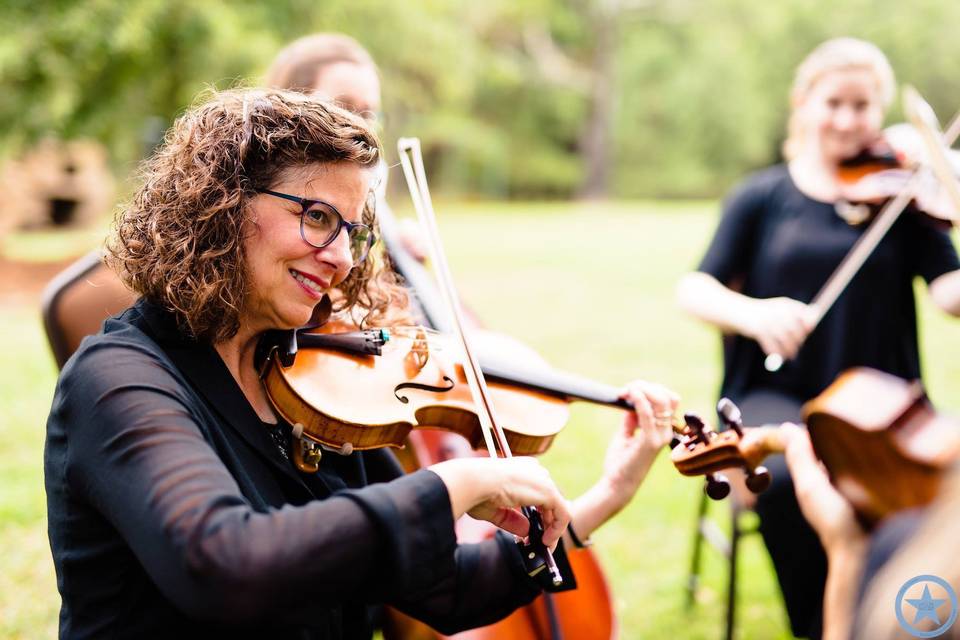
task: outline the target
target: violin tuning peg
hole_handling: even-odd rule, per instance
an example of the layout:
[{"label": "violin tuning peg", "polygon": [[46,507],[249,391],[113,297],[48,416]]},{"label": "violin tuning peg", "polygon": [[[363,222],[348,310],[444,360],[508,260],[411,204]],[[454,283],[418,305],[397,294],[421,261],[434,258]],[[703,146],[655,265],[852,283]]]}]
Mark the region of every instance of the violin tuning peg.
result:
[{"label": "violin tuning peg", "polygon": [[700,442],[706,442],[707,438],[705,430],[705,424],[698,415],[691,413],[684,413],[684,422],[692,434],[694,444]]},{"label": "violin tuning peg", "polygon": [[745,482],[749,490],[755,494],[763,493],[770,485],[772,480],[772,476],[767,467],[759,466],[753,470],[746,470],[746,475]]},{"label": "violin tuning peg", "polygon": [[721,500],[728,496],[731,490],[731,486],[729,481],[725,475],[720,473],[706,475],[705,493],[713,500]]},{"label": "violin tuning peg", "polygon": [[717,408],[717,412],[726,427],[733,429],[739,436],[743,436],[742,425],[742,416],[739,407],[732,401],[728,398],[724,397],[718,401]]}]

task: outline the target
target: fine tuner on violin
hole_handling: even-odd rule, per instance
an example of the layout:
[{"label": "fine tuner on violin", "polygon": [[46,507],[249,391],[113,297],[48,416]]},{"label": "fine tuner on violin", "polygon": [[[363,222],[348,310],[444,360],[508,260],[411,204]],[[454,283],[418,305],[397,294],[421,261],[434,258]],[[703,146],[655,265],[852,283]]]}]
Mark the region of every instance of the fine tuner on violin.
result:
[{"label": "fine tuner on violin", "polygon": [[[913,198],[914,190],[924,178],[923,169],[928,168],[949,196],[955,213],[960,212],[960,191],[953,152],[948,149],[960,135],[960,112],[953,118],[945,133],[941,133],[939,124],[933,110],[914,88],[907,86],[903,92],[903,107],[908,119],[918,133],[925,153],[925,163],[916,167],[905,187],[885,204],[867,230],[860,238],[810,303],[813,314],[811,333],[827,313]],[[895,163],[900,163],[895,157],[868,164],[853,162],[850,178],[861,178],[868,173],[889,169]],[[765,357],[764,366],[768,372],[778,372],[785,363],[783,354],[771,353]],[[947,219],[957,223],[956,216]]]}]

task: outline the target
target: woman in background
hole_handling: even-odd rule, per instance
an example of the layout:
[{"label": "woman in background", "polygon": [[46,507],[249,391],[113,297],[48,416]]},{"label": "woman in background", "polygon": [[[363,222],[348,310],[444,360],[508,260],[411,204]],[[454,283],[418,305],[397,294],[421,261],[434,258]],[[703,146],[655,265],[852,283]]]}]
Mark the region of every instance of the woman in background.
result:
[{"label": "woman in background", "polygon": [[[853,194],[837,178],[838,165],[879,142],[884,115],[894,95],[894,74],[884,54],[869,42],[842,37],[820,44],[798,67],[790,96],[791,112],[784,152],[787,161],[751,176],[726,199],[722,218],[698,270],[684,277],[678,287],[678,301],[686,311],[724,331],[724,377],[720,393],[737,402],[748,425],[800,420],[800,406],[828,386],[841,371],[856,365],[868,366],[912,380],[921,375],[913,283],[917,275],[925,280],[934,305],[955,316],[960,314],[960,263],[949,236],[919,215],[903,214],[841,296],[815,328],[810,302],[868,226],[860,221],[844,219],[845,209],[835,205]],[[827,564],[820,543],[799,510],[783,457],[770,460],[774,486],[758,497],[755,508],[761,519],[761,532],[775,566],[794,635],[818,637]],[[854,186],[856,197],[868,200],[889,196],[903,186],[903,179],[866,179]],[[920,208],[935,211],[949,206],[940,193],[915,193]],[[765,355],[776,353],[787,361],[779,372],[764,369]]]}]

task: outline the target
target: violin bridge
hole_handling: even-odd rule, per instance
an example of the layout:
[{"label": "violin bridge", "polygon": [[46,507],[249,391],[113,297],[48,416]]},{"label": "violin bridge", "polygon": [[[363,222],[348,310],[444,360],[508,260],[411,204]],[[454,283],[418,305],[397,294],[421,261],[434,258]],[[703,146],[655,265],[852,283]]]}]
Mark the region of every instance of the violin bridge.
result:
[{"label": "violin bridge", "polygon": [[418,371],[422,371],[429,359],[429,343],[425,332],[422,327],[419,327],[414,337],[408,357],[411,360]]}]

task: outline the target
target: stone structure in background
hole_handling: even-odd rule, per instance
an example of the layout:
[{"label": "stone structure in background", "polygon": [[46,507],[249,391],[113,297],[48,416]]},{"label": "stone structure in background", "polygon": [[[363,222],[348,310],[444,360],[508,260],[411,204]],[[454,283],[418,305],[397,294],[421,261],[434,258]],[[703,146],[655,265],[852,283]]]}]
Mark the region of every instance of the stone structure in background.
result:
[{"label": "stone structure in background", "polygon": [[113,205],[115,183],[108,166],[106,149],[98,143],[90,140],[63,141],[48,139],[41,142],[18,159],[10,161],[0,169],[0,234],[18,229],[30,229],[48,227],[82,227],[91,223]]}]

